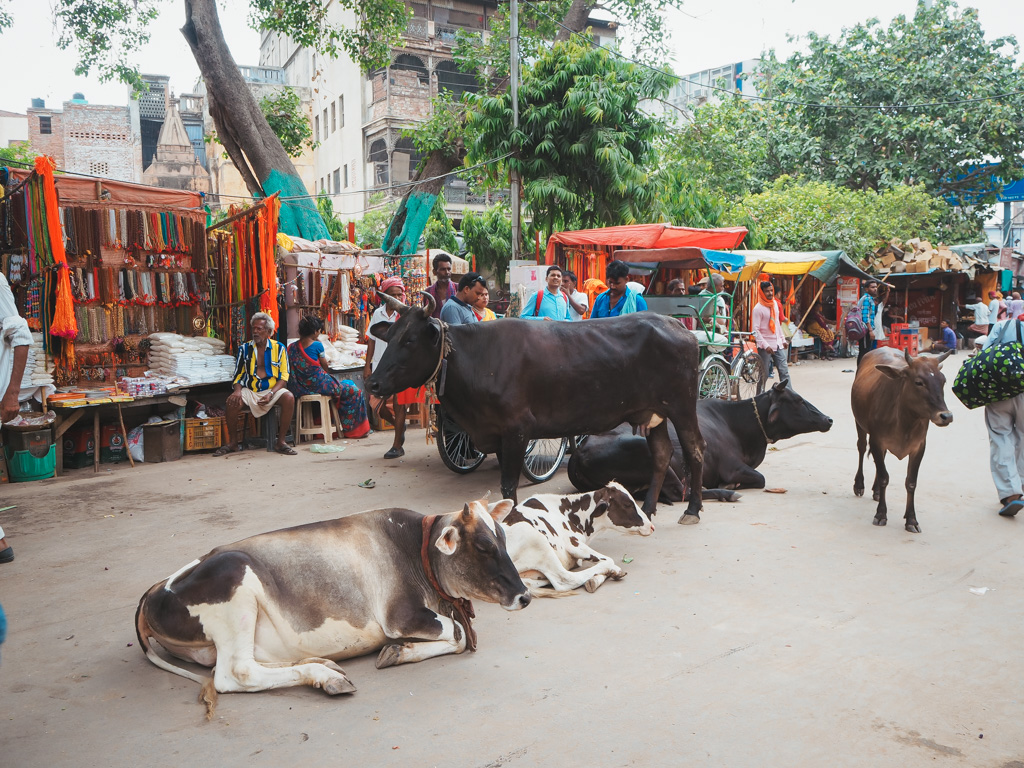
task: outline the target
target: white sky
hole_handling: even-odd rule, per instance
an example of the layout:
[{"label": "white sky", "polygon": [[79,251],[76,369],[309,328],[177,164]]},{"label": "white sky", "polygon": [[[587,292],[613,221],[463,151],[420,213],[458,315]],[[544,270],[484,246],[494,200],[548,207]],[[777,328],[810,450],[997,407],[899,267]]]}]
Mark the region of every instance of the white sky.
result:
[{"label": "white sky", "polygon": [[[670,12],[676,73],[684,74],[759,56],[762,50],[773,46],[782,57],[790,53],[800,44],[787,42],[787,34],[802,35],[809,31],[835,36],[841,29],[875,16],[885,23],[898,13],[913,14],[916,0],[860,0],[851,4],[805,0],[686,0],[683,12]],[[126,104],[127,88],[119,83],[100,84],[97,78],[74,77],[75,54],[58,50],[49,0],[11,0],[14,27],[0,36],[7,71],[0,82],[0,109],[23,113],[33,97],[45,98],[47,106],[56,107],[80,90],[92,104]],[[183,3],[169,0],[155,27],[154,40],[137,59],[142,72],[169,75],[174,93],[191,92],[199,71],[179,30],[184,21]],[[225,33],[236,61],[241,64],[258,64],[259,36],[246,25],[246,0],[217,0]],[[981,23],[989,37],[1011,34],[1024,41],[1024,16],[1021,0],[977,0],[960,4],[979,8]]]}]

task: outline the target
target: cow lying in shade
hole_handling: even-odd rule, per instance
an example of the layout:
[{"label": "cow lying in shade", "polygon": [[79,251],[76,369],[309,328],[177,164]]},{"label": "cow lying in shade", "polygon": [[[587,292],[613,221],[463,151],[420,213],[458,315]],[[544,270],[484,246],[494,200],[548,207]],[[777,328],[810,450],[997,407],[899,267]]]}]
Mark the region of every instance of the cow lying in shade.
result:
[{"label": "cow lying in shade", "polygon": [[[610,483],[604,488],[591,492],[565,496],[554,494],[535,495],[515,507],[501,523],[506,532],[506,545],[508,553],[524,582],[534,596],[554,596],[548,586],[556,592],[566,592],[583,586],[592,593],[607,579],[619,580],[627,574],[611,559],[588,546],[591,537],[602,530],[613,529],[648,537],[655,527],[626,489],[617,483]],[[570,570],[579,567],[583,570]]]},{"label": "cow lying in shade", "polygon": [[[468,503],[461,512],[426,517],[407,509],[384,509],[262,534],[214,550],[149,589],[141,599],[135,620],[140,646],[153,664],[201,684],[210,715],[218,692],[242,692],[309,684],[333,695],[352,692],[356,689],[335,661],[381,650],[375,666],[382,668],[475,649],[471,598],[497,603],[510,612],[527,606],[531,599],[505,549],[505,532],[498,524],[514,507],[510,500],[488,506],[481,500]],[[173,656],[214,669],[212,679],[192,673],[164,659],[153,649],[153,640]]]},{"label": "cow lying in shade", "polygon": [[[769,444],[809,432],[828,432],[833,421],[793,390],[786,380],[752,399],[738,401],[698,400],[697,411],[700,430],[706,441],[702,498],[733,501],[740,497],[728,488],[765,488],[765,478],[756,468],[763,462]],[[594,489],[612,480],[618,480],[635,493],[646,487],[651,465],[650,453],[645,440],[632,434],[629,425],[623,425],[609,433],[590,436],[573,454],[568,465],[569,480],[581,491]],[[689,496],[687,468],[680,460],[674,434],[670,427],[670,437],[675,448],[660,496],[662,502],[680,501]],[[687,513],[679,522],[696,522],[700,519]]]}]

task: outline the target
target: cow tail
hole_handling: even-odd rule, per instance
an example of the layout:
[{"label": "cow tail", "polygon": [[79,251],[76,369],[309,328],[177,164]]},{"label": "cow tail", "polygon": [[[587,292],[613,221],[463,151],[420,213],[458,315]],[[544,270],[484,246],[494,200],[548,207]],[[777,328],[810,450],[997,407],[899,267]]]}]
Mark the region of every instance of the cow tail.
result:
[{"label": "cow tail", "polygon": [[208,684],[212,690],[213,684],[212,677],[198,675],[178,666],[172,664],[161,657],[155,650],[151,642],[153,632],[146,618],[145,611],[146,602],[153,591],[163,586],[162,582],[148,590],[141,599],[137,609],[135,622],[137,636],[140,647],[148,659],[156,666],[160,668],[186,678],[203,686],[203,692],[200,699],[207,705],[208,711],[207,715],[208,719],[212,717],[213,709],[216,704],[216,690],[213,691],[212,697],[205,691]]},{"label": "cow tail", "polygon": [[541,587],[530,587],[529,591],[532,597],[549,598],[560,598],[573,597],[577,595],[576,590],[562,591],[558,591],[551,588]]}]

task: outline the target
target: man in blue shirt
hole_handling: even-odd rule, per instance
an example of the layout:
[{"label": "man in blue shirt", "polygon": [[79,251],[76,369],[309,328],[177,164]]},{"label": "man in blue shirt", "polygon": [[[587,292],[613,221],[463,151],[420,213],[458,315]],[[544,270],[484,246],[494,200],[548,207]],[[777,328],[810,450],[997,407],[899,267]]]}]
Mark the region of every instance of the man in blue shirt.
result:
[{"label": "man in blue shirt", "polygon": [[955,354],[957,347],[957,338],[948,321],[942,320],[940,324],[941,332],[941,338],[932,343],[928,351],[934,353],[939,353],[949,351]]},{"label": "man in blue shirt", "polygon": [[870,279],[865,285],[865,292],[861,297],[859,303],[862,320],[868,331],[859,342],[858,366],[865,353],[875,348],[874,327],[877,305],[875,299],[878,292],[878,282]]},{"label": "man in blue shirt", "polygon": [[440,320],[451,325],[458,325],[479,322],[473,310],[473,305],[481,294],[487,290],[486,281],[479,273],[469,272],[460,279],[457,293],[445,302],[440,314]]},{"label": "man in blue shirt", "polygon": [[617,316],[647,310],[646,302],[638,292],[628,289],[629,269],[625,263],[617,260],[609,263],[606,269],[606,283],[609,289],[595,299],[591,315],[591,319]]},{"label": "man in blue shirt", "polygon": [[568,298],[561,289],[562,277],[562,270],[558,265],[553,265],[548,268],[546,275],[547,288],[532,296],[526,303],[520,316],[525,319],[571,320]]}]

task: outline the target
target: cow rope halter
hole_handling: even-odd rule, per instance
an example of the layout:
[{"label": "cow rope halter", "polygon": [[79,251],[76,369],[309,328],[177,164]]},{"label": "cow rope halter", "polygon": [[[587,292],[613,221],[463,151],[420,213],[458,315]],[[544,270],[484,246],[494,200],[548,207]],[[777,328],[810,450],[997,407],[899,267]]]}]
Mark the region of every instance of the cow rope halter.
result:
[{"label": "cow rope halter", "polygon": [[755,416],[764,437],[768,444],[772,444],[776,441],[768,436],[764,425],[760,416],[756,401],[756,397],[750,399],[753,406]]},{"label": "cow rope halter", "polygon": [[[432,445],[434,433],[439,433],[439,427],[437,417],[437,409],[430,406],[439,403],[439,396],[444,394],[447,363],[446,359],[452,350],[452,344],[447,334],[448,324],[438,319],[441,333],[439,359],[432,374],[425,383],[426,391],[425,405],[428,409],[428,423],[426,431],[426,443]],[[441,379],[438,393],[437,380],[440,373]]]},{"label": "cow rope halter", "polygon": [[[441,599],[442,603],[446,602],[451,605],[465,633],[467,650],[475,652],[477,645],[477,637],[471,622],[476,615],[471,601],[464,598],[453,598],[442,589],[431,567],[429,560],[429,549],[432,527],[438,515],[423,516],[422,527],[421,560],[424,571],[431,585]],[[450,617],[454,620],[454,616]]]}]

